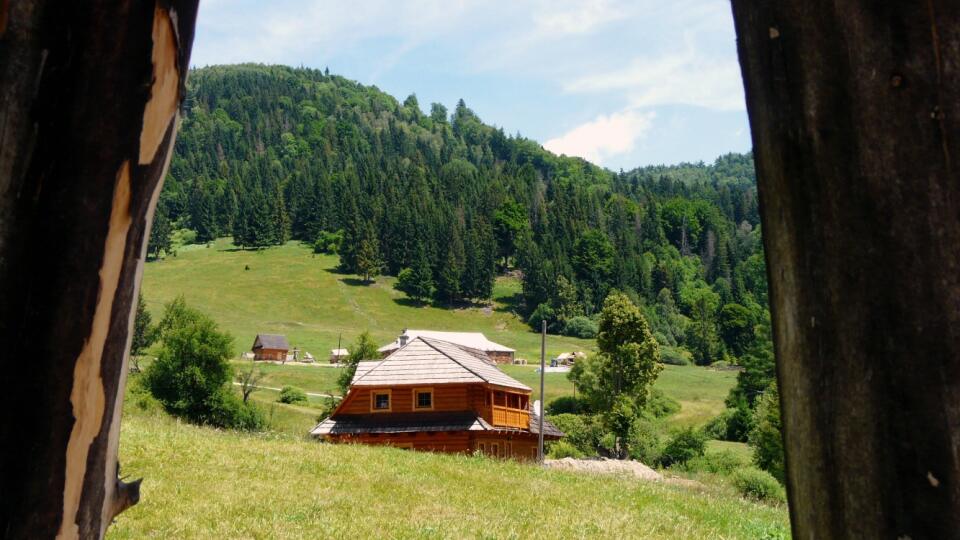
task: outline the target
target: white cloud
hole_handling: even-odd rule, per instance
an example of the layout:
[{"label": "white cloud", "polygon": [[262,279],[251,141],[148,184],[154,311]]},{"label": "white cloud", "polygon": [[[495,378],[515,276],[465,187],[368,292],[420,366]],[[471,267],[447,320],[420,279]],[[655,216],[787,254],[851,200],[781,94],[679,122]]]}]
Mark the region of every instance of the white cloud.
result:
[{"label": "white cloud", "polygon": [[736,58],[714,57],[700,52],[689,38],[685,50],[664,55],[654,58],[637,58],[626,67],[610,71],[582,76],[564,85],[564,90],[573,93],[619,92],[624,94],[630,105],[634,107],[648,107],[677,104],[691,105],[720,110],[744,110],[744,98],[740,70]]},{"label": "white cloud", "polygon": [[554,153],[581,157],[595,163],[602,164],[608,158],[633,151],[638,140],[644,138],[652,128],[655,115],[652,111],[644,112],[633,110],[627,110],[607,115],[602,115],[591,121],[576,127],[559,137],[548,140],[543,146]]},{"label": "white cloud", "polygon": [[624,3],[611,0],[569,0],[565,2],[554,1],[550,2],[545,2],[531,14],[538,34],[545,36],[552,36],[572,34],[588,34],[608,23],[620,20],[628,16],[631,12]]}]

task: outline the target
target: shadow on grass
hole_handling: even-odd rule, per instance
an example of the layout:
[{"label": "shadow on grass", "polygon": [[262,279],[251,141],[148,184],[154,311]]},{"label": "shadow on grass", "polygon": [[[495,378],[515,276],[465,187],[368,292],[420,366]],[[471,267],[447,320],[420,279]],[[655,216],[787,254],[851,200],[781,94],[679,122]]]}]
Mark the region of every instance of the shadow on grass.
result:
[{"label": "shadow on grass", "polygon": [[339,280],[347,285],[352,286],[368,286],[373,285],[376,281],[368,281],[358,278],[343,278]]},{"label": "shadow on grass", "polygon": [[511,295],[499,297],[494,300],[499,304],[495,307],[495,311],[503,313],[508,313],[515,314],[522,317],[521,308],[523,300],[521,291]]},{"label": "shadow on grass", "polygon": [[329,268],[325,268],[323,269],[324,271],[332,274],[341,275],[350,275],[350,272],[345,271],[341,269],[339,265]]},{"label": "shadow on grass", "polygon": [[398,297],[393,299],[393,301],[400,306],[418,308],[430,306],[438,307],[433,302],[429,301],[425,301],[415,300],[408,297]]}]

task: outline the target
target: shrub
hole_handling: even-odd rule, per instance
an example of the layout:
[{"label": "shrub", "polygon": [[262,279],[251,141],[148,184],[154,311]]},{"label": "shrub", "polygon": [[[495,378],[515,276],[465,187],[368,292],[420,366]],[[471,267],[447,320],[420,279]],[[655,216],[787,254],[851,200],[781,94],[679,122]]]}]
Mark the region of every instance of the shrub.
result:
[{"label": "shrub", "polygon": [[778,392],[775,382],[769,386],[764,394],[757,403],[753,418],[753,427],[749,434],[749,445],[754,448],[754,461],[762,469],[768,472],[782,483],[785,479],[784,453],[781,430],[781,423]]},{"label": "shrub", "polygon": [[641,417],[636,419],[630,429],[628,437],[628,450],[630,458],[649,465],[655,465],[660,461],[662,450],[660,431],[654,423]]},{"label": "shrub", "polygon": [[740,469],[733,474],[733,483],[741,495],[758,500],[782,503],[786,501],[786,497],[785,490],[773,476],[765,471],[750,467]]},{"label": "shrub", "polygon": [[550,401],[546,406],[545,410],[548,415],[571,414],[580,414],[589,412],[589,405],[584,399],[571,396],[562,396]]},{"label": "shrub", "polygon": [[691,459],[704,455],[706,447],[706,437],[701,431],[691,428],[687,428],[675,434],[667,444],[663,451],[660,461],[661,465],[665,467],[684,464]]},{"label": "shrub", "polygon": [[550,421],[565,434],[564,441],[570,444],[586,455],[596,455],[599,448],[612,448],[612,444],[604,445],[605,430],[599,418],[592,415],[558,414],[550,417]]},{"label": "shrub", "polygon": [[174,230],[171,236],[171,243],[174,247],[178,247],[196,243],[197,232],[191,229],[185,228],[180,229]]},{"label": "shrub", "polygon": [[257,410],[241,401],[230,385],[232,370],[227,360],[232,354],[232,336],[219,330],[215,322],[201,313],[188,307],[181,297],[168,304],[159,326],[162,344],[157,358],[143,374],[143,384],[168,412],[195,423],[242,429],[259,429],[262,425],[262,419]]},{"label": "shrub", "polygon": [[701,472],[724,475],[729,475],[742,468],[748,466],[744,459],[730,451],[722,451],[706,453],[702,456],[692,458],[680,467],[683,470],[690,472]]},{"label": "shrub", "polygon": [[540,332],[542,328],[542,321],[547,321],[548,331],[555,321],[555,312],[548,304],[544,303],[538,306],[530,315],[527,322],[534,331]]},{"label": "shrub", "polygon": [[320,232],[313,244],[313,249],[314,253],[334,254],[338,253],[343,239],[343,231],[341,230],[334,233],[323,231]]},{"label": "shrub", "polygon": [[277,401],[282,403],[289,404],[305,403],[308,401],[307,396],[304,391],[298,388],[290,386],[284,386],[281,390]]},{"label": "shrub", "polygon": [[716,369],[725,369],[729,368],[731,364],[728,361],[724,360],[718,360],[709,365],[711,366],[709,367]]},{"label": "shrub", "polygon": [[680,411],[680,403],[670,397],[665,395],[661,390],[654,388],[651,392],[645,405],[644,410],[656,418],[662,418]]},{"label": "shrub", "polygon": [[752,428],[753,422],[752,417],[753,413],[749,410],[745,404],[726,409],[719,415],[711,420],[704,428],[705,433],[711,438],[721,440],[737,442],[747,442],[748,434]]},{"label": "shrub", "polygon": [[592,339],[596,338],[598,331],[598,324],[594,321],[584,316],[575,316],[567,321],[563,330],[564,335],[576,337],[584,339]]},{"label": "shrub", "polygon": [[690,364],[689,353],[677,347],[665,346],[660,348],[661,356],[661,362],[665,364],[685,366]]},{"label": "shrub", "polygon": [[565,440],[560,440],[551,444],[547,456],[552,459],[561,459],[566,457],[579,458],[585,457],[585,454],[579,449]]}]

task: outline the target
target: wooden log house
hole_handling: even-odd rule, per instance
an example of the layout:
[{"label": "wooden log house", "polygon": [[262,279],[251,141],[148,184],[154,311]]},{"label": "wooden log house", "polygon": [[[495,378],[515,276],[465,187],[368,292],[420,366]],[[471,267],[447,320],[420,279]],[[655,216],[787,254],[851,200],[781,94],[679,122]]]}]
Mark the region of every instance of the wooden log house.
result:
[{"label": "wooden log house", "polygon": [[[412,340],[383,360],[359,363],[348,394],[333,413],[311,431],[312,436],[331,442],[351,442],[439,452],[464,453],[479,451],[491,456],[522,459],[536,459],[539,420],[530,407],[531,389],[500,371],[484,352],[444,341],[420,336]],[[564,435],[555,426],[544,420],[544,436],[545,440],[557,440]]]},{"label": "wooden log house", "polygon": [[262,334],[258,334],[252,347],[254,355],[254,360],[285,361],[290,347],[287,338],[282,335]]}]

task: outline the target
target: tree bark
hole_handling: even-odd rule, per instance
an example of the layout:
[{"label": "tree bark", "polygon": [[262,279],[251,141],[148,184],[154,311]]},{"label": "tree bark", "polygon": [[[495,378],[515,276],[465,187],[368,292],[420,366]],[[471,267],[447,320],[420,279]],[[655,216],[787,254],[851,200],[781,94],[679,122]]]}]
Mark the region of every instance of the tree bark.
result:
[{"label": "tree bark", "polygon": [[787,462],[787,480],[793,531],[796,538],[957,538],[960,533],[960,182],[955,162],[960,156],[960,5],[956,0],[850,1],[800,0],[756,1],[732,0],[754,146],[770,289]]},{"label": "tree bark", "polygon": [[50,0],[0,0],[0,336],[4,382],[0,400],[0,484],[4,499],[0,509],[0,536],[7,538],[100,538],[115,515],[139,499],[138,482],[128,484],[118,481],[117,446],[131,322],[153,210],[171,153],[187,74],[197,0],[158,0],[154,2],[58,2]]}]

